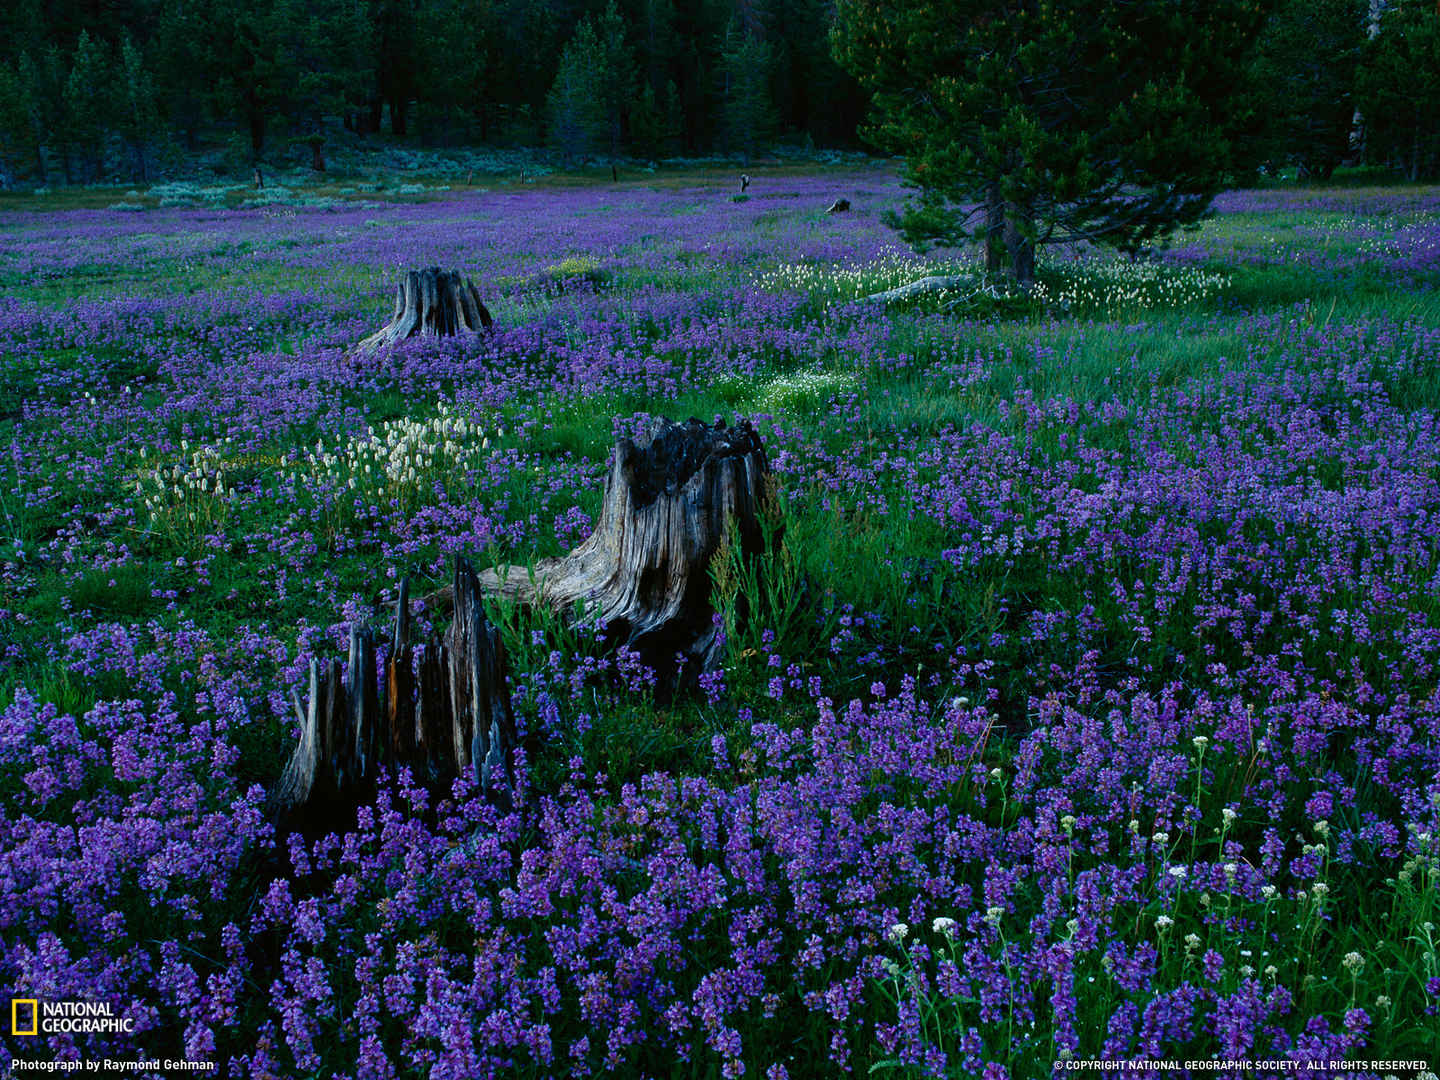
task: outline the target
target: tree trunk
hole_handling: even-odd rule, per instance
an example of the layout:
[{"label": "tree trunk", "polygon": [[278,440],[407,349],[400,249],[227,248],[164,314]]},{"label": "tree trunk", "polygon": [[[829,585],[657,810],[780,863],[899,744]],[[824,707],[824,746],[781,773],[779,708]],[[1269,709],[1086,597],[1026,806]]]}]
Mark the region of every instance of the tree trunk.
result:
[{"label": "tree trunk", "polygon": [[1005,203],[998,183],[992,183],[987,190],[985,205],[985,252],[987,281],[994,282],[1007,276],[1009,268],[1006,256],[1005,231]]},{"label": "tree trunk", "polygon": [[622,437],[617,442],[598,523],[590,537],[567,556],[542,560],[533,569],[513,565],[480,574],[480,587],[485,592],[528,604],[542,604],[570,618],[583,603],[582,619],[604,625],[607,643],[632,649],[657,673],[662,694],[719,665],[721,644],[710,602],[709,559],[731,533],[743,552],[758,554],[766,540],[757,516],[765,503],[768,463],[758,435],[747,421],[733,428],[692,419],[682,425],[665,420],[652,438],[637,443]]},{"label": "tree trunk", "polygon": [[513,751],[519,745],[506,678],[506,656],[498,629],[489,623],[483,609],[481,586],[468,562],[458,561],[453,589],[454,617],[444,640],[451,660],[449,685],[451,701],[453,759],[456,773],[473,772],[481,789],[504,798],[515,789]]},{"label": "tree trunk", "polygon": [[911,299],[928,294],[942,293],[968,286],[973,286],[973,279],[967,275],[931,275],[897,287],[862,297],[863,301],[870,303],[883,304]]},{"label": "tree trunk", "polygon": [[1005,214],[1005,245],[1010,265],[1009,275],[1016,284],[1027,289],[1035,282],[1035,257],[1033,215],[1029,208],[1015,203],[1007,203]]},{"label": "tree trunk", "polygon": [[458,272],[429,267],[423,270],[407,272],[399,284],[392,319],[385,327],[358,343],[355,352],[366,354],[413,336],[434,337],[452,336],[464,331],[474,332],[491,326],[494,320],[481,301],[473,284]]}]

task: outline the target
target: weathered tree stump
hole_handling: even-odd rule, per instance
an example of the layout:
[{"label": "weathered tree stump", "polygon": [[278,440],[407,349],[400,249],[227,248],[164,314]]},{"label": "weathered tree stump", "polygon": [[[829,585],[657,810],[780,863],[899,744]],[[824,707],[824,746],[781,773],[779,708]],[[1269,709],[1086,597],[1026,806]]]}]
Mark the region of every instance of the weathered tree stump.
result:
[{"label": "weathered tree stump", "polygon": [[721,646],[710,601],[709,559],[732,531],[742,550],[755,555],[766,541],[758,516],[765,498],[768,463],[758,435],[747,420],[734,427],[692,419],[682,425],[665,420],[649,440],[638,443],[622,437],[617,442],[598,523],[590,536],[568,555],[540,561],[533,570],[513,565],[480,574],[482,591],[527,604],[542,604],[567,616],[598,620],[610,646],[627,645],[669,685],[674,681],[679,655],[689,676],[718,668]]},{"label": "weathered tree stump", "polygon": [[398,285],[394,310],[390,323],[356,345],[356,353],[369,353],[415,336],[442,337],[489,328],[494,322],[470,280],[456,271],[442,271],[437,267],[408,271]]},{"label": "weathered tree stump", "polygon": [[480,604],[481,590],[472,567],[459,559],[451,592],[457,599],[454,621],[443,640],[431,637],[417,671],[409,641],[408,583],[402,581],[395,625],[383,671],[378,670],[374,636],[368,628],[351,628],[348,663],[342,677],[339,660],[311,661],[307,704],[291,695],[300,726],[300,739],[269,799],[272,817],[303,833],[315,836],[346,824],[355,807],[371,797],[382,769],[409,766],[416,780],[432,788],[442,788],[460,775],[471,774],[490,800],[509,807],[516,787],[515,752],[519,744],[506,678],[506,658],[498,629],[489,623]]},{"label": "weathered tree stump", "polygon": [[851,209],[851,205],[848,199],[844,198],[836,198],[826,210],[827,214],[847,212]]}]

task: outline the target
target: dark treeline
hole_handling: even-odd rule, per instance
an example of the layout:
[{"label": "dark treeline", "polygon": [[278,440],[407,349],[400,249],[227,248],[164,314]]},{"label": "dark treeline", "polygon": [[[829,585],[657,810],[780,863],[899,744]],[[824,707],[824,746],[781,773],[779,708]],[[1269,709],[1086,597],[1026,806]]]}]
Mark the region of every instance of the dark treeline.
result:
[{"label": "dark treeline", "polygon": [[21,0],[0,10],[0,161],[8,175],[88,183],[112,173],[146,179],[160,147],[193,152],[220,139],[231,147],[234,167],[297,153],[323,168],[325,141],[339,131],[409,137],[421,145],[551,145],[568,157],[627,155],[648,158],[720,153],[745,154],[776,139],[809,140],[820,146],[853,146],[866,100],[829,56],[829,0],[511,0]]},{"label": "dark treeline", "polygon": [[[0,9],[0,181],[85,183],[119,178],[143,180],[218,148],[229,168],[246,171],[254,163],[304,162],[323,170],[327,146],[379,136],[425,146],[548,146],[567,162],[716,154],[745,157],[779,141],[832,147],[858,145],[868,104],[854,79],[836,65],[829,46],[834,0],[19,0]],[[1249,160],[1326,177],[1342,160],[1391,165],[1413,179],[1440,175],[1440,15],[1433,0],[1279,0],[1253,62]]]}]

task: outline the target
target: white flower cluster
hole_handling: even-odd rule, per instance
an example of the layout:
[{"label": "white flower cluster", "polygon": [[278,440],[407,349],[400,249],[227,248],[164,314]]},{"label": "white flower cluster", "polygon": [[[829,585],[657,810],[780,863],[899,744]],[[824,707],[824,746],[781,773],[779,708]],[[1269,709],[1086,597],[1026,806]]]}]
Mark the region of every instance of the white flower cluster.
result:
[{"label": "white flower cluster", "polygon": [[1179,267],[1156,263],[1118,260],[1083,262],[1048,275],[1049,281],[1036,281],[1033,294],[1037,299],[1075,313],[1108,313],[1118,311],[1163,309],[1208,300],[1221,293],[1227,283],[1225,275],[1193,267]]},{"label": "white flower cluster", "polygon": [[441,403],[437,416],[422,420],[403,419],[387,422],[330,450],[321,440],[306,456],[305,464],[313,477],[328,479],[339,487],[370,498],[398,499],[403,503],[427,497],[437,482],[460,480],[468,469],[476,466],[490,445],[490,433],[451,406]]},{"label": "white flower cluster", "polygon": [[800,291],[809,293],[813,300],[849,301],[903,285],[935,273],[957,273],[957,267],[938,268],[901,247],[889,247],[872,260],[812,261],[783,264],[757,277],[754,284],[759,288],[770,291]]},{"label": "white flower cluster", "polygon": [[859,391],[862,382],[856,374],[844,372],[801,371],[777,377],[767,382],[757,402],[760,411],[775,413],[817,408],[837,397],[843,397]]},{"label": "white flower cluster", "polygon": [[[187,439],[179,444],[183,456],[179,461],[164,463],[141,472],[135,482],[134,491],[152,530],[179,535],[199,536],[220,531],[229,515],[234,491],[227,479],[227,473],[233,466],[225,457],[223,446],[231,441],[227,438],[221,448],[203,444],[192,449]],[[148,451],[141,449],[142,462],[148,458]]]}]

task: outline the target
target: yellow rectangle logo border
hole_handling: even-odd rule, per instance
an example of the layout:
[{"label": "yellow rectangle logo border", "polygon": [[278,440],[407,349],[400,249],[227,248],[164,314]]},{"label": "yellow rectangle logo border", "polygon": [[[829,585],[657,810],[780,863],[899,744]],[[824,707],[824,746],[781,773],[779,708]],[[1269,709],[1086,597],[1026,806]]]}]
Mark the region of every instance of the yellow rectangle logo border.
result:
[{"label": "yellow rectangle logo border", "polygon": [[[12,998],[11,1009],[11,1027],[13,1036],[38,1036],[39,1003],[38,999],[22,999]],[[19,1007],[29,1005],[32,1010],[32,1021],[29,1031],[20,1030],[18,1015]]]}]

